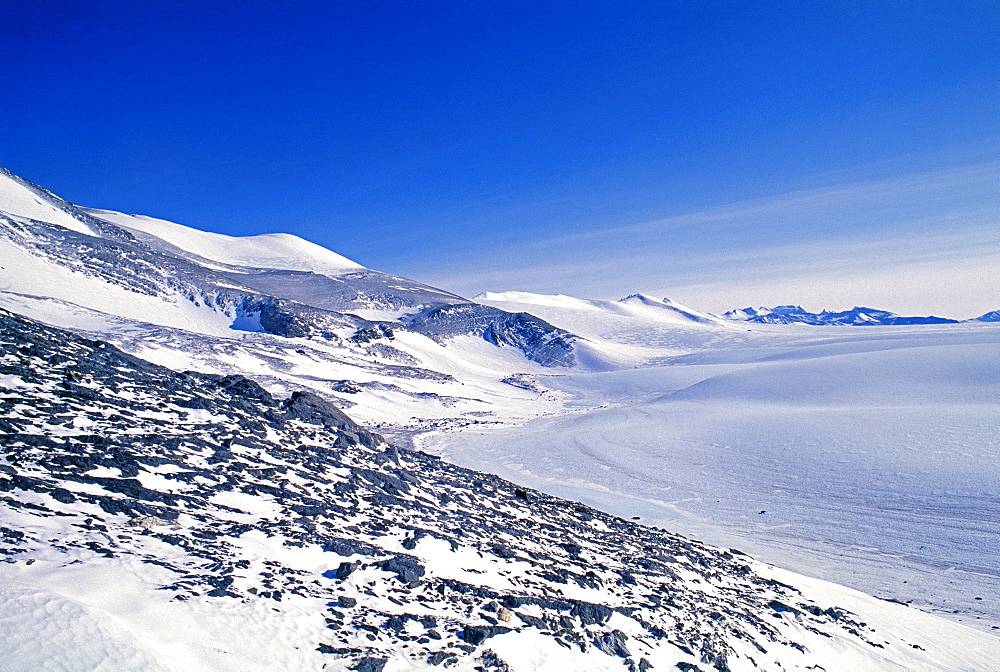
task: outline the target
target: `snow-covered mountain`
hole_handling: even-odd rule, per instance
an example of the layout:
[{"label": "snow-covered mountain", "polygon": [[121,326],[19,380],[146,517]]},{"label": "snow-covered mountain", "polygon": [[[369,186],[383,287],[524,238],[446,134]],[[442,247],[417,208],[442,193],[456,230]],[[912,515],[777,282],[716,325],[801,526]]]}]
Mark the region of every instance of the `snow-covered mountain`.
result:
[{"label": "snow-covered mountain", "polygon": [[424,334],[439,342],[462,336],[480,337],[495,345],[510,346],[541,366],[565,366],[574,364],[572,336],[533,318],[479,307],[462,297],[405,279],[369,269],[314,244],[284,233],[238,238],[199,231],[162,220],[78,207],[6,171],[0,173],[0,252],[4,293],[57,300],[120,318],[215,336],[231,336],[234,330],[263,332],[285,337],[317,337],[332,341],[387,338],[389,331],[405,329]]},{"label": "snow-covered mountain", "polygon": [[[997,622],[992,603],[973,600],[1000,585],[1000,573],[980,542],[995,528],[994,502],[987,496],[996,432],[995,329],[988,313],[974,323],[900,327],[891,314],[858,307],[805,330],[775,319],[749,330],[742,319],[806,311],[789,306],[718,317],[638,293],[615,302],[517,292],[487,293],[473,300],[369,268],[291,235],[222,236],[151,218],[79,207],[4,171],[0,175],[0,309],[0,404],[6,457],[0,457],[0,533],[9,562],[0,564],[0,622],[17,636],[0,645],[0,668],[9,668],[112,669],[353,669],[371,672],[452,667],[457,670],[985,669],[1000,656],[997,639],[915,611],[609,515],[635,516],[726,546],[747,546],[780,564],[961,618]],[[880,474],[888,489],[873,491],[861,475]],[[931,466],[950,448],[946,481]],[[856,319],[867,329],[836,329]],[[604,514],[566,499],[589,501]]]},{"label": "snow-covered mountain", "polygon": [[1,442],[0,589],[0,665],[6,670],[345,670],[387,672],[445,667],[478,671],[565,670],[985,670],[1000,652],[994,638],[906,608],[762,565],[734,550],[723,551],[443,462],[423,453],[389,445],[316,395],[300,392],[280,401],[246,377],[174,372],[128,355],[106,343],[78,337],[0,310],[0,409]]},{"label": "snow-covered mountain", "polygon": [[722,315],[728,319],[763,324],[851,325],[856,326],[887,325],[955,324],[958,320],[933,316],[914,317],[910,316],[901,316],[888,311],[857,306],[850,310],[834,312],[824,310],[819,313],[811,313],[796,305],[782,305],[773,308],[761,307],[755,309],[751,307],[729,311]]},{"label": "snow-covered mountain", "polygon": [[111,341],[133,353],[177,368],[253,376],[276,391],[311,390],[357,412],[368,421],[405,424],[405,420],[449,419],[454,423],[480,422],[500,399],[509,410],[538,396],[503,382],[508,376],[563,369],[578,364],[574,335],[527,314],[499,310],[420,283],[370,269],[295,236],[279,234],[233,238],[151,218],[78,207],[6,171],[0,173],[0,307]]},{"label": "snow-covered mountain", "polygon": [[1000,322],[1000,310],[994,310],[986,313],[974,319],[973,321],[986,322]]},{"label": "snow-covered mountain", "polygon": [[538,312],[562,315],[578,314],[588,316],[580,321],[581,326],[593,323],[591,319],[598,314],[615,315],[653,323],[683,325],[700,324],[718,324],[722,322],[719,318],[685,307],[667,298],[661,300],[641,294],[633,294],[618,301],[609,301],[580,299],[563,295],[544,295],[525,292],[511,291],[507,292],[487,292],[475,297],[475,300],[492,305],[516,306],[533,309]]},{"label": "snow-covered mountain", "polygon": [[564,295],[548,295],[517,291],[484,293],[474,297],[477,302],[512,312],[527,312],[574,334],[577,338],[574,344],[578,361],[594,371],[647,365],[668,356],[685,353],[715,339],[733,328],[726,320],[688,308],[666,298],[661,300],[641,294],[634,294],[617,301],[582,299]]}]

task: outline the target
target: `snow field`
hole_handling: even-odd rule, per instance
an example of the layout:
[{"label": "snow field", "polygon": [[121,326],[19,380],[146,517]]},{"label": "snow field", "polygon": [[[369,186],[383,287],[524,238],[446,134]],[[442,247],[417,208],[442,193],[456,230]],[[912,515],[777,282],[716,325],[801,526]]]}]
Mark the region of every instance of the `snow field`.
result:
[{"label": "snow field", "polygon": [[175,248],[194,256],[227,265],[254,268],[269,268],[308,271],[323,274],[336,274],[364,268],[359,264],[320,246],[290,234],[266,234],[237,237],[203,231],[164,220],[138,215],[129,215],[111,211],[90,209],[89,213],[99,218],[130,230],[155,246],[164,241]]},{"label": "snow field", "polygon": [[1000,594],[1000,517],[994,493],[1000,478],[1000,377],[1000,330],[989,325],[954,325],[947,328],[863,328],[859,329],[771,328],[757,340],[730,342],[693,352],[678,365],[540,379],[570,397],[565,412],[506,427],[473,428],[457,436],[445,434],[423,437],[421,446],[467,467],[490,471],[519,482],[719,544],[738,547],[778,565],[914,604],[987,629],[1000,623],[1000,607],[988,596]]},{"label": "snow field", "polygon": [[[528,312],[579,335],[576,370],[555,375],[512,348],[498,348],[475,336],[459,336],[442,343],[404,329],[372,346],[348,342],[348,327],[332,341],[234,332],[261,328],[253,315],[236,320],[168,287],[162,297],[134,292],[0,238],[1,306],[118,343],[129,352],[176,369],[251,375],[278,396],[308,388],[335,399],[361,422],[382,424],[451,460],[621,515],[745,551],[807,575],[829,579],[986,628],[1000,623],[1000,552],[996,485],[1000,480],[1000,330],[994,325],[950,325],[946,327],[832,328],[736,324],[639,294],[616,302],[514,292],[483,295],[481,302],[507,310]],[[289,594],[279,607],[266,599],[225,599],[196,595],[181,601],[153,589],[170,579],[155,566],[125,554],[110,559],[77,546],[64,556],[54,550],[66,531],[7,510],[5,521],[48,541],[26,561],[0,565],[0,625],[13,635],[3,646],[3,669],[155,670],[344,669],[347,660],[317,653],[326,601]],[[1000,645],[995,637],[814,579],[751,563],[820,602],[845,606],[878,626],[879,643],[818,635],[795,609],[761,613],[789,641],[757,651],[741,638],[728,642],[741,656],[731,669],[751,669],[745,661],[755,656],[765,669],[999,670]],[[231,238],[145,217],[89,209],[89,214],[124,227],[156,250],[220,271],[272,268],[334,275],[363,268],[332,252],[285,234]],[[413,554],[426,565],[427,575],[510,592],[529,579],[524,558],[502,560],[430,536],[404,547],[407,531],[393,528],[370,541],[391,552]],[[516,672],[553,669],[622,670],[622,660],[591,647],[586,653],[527,628],[488,640]],[[250,566],[234,586],[247,592],[273,562],[320,578],[344,559],[315,545],[293,548],[282,535],[257,530],[224,539]],[[0,210],[99,237],[74,209],[3,174],[0,178]],[[218,524],[282,525],[283,507],[273,495],[227,490],[207,498]],[[702,662],[669,643],[655,649],[639,642],[639,622],[616,612],[609,625],[625,634],[631,651],[665,669]],[[371,592],[388,574],[369,565],[339,586],[381,613],[402,613],[400,600]],[[211,474],[184,483],[181,468],[148,467],[134,477],[145,488],[178,495],[218,483]],[[235,432],[232,418],[171,405],[138,413],[135,419],[182,425],[211,423]],[[32,428],[50,437],[70,437],[101,424],[93,415],[64,421],[48,417]],[[605,590],[569,583],[558,594],[609,605],[625,601],[618,585]],[[385,670],[432,669],[397,646]],[[151,558],[173,558],[179,552],[171,545],[147,538],[138,543]],[[523,522],[523,510],[494,502],[484,506],[486,515]],[[231,452],[268,470],[276,462],[235,442]],[[66,488],[76,494],[113,495],[97,484],[72,482]],[[310,480],[293,469],[284,481],[291,490],[310,490]],[[26,491],[21,501],[60,510],[53,498]],[[0,384],[17,391],[35,387],[17,376],[2,376]],[[361,500],[354,525],[379,512],[377,505]],[[372,306],[364,315],[399,318],[400,311]],[[734,587],[714,584],[696,588],[708,597]],[[101,467],[88,475],[119,479],[120,470]],[[246,475],[244,485],[267,487],[267,477]],[[691,586],[702,582],[694,571],[676,570]],[[346,482],[349,469],[327,471],[333,482]],[[31,418],[31,408],[14,406],[10,418]],[[177,535],[195,519],[181,513]],[[426,496],[419,492],[398,497],[411,504]],[[472,670],[469,657],[450,669]],[[139,398],[135,390],[121,389],[121,398]],[[203,469],[209,453],[190,460]],[[802,656],[788,642],[808,644]]]}]

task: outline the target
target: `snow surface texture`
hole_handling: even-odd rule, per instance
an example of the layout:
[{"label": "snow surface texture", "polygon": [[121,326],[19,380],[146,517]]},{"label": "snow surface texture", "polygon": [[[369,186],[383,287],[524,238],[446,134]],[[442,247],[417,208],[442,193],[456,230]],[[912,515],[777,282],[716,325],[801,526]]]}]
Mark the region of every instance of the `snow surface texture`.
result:
[{"label": "snow surface texture", "polygon": [[472,303],[453,294],[363,267],[312,243],[284,234],[236,238],[203,232],[166,221],[77,207],[3,170],[0,179],[0,292],[56,300],[119,318],[217,336],[231,335],[233,331],[264,332],[287,338],[316,336],[332,341],[364,333],[370,341],[378,332],[387,335],[378,320],[390,320],[391,329],[411,329],[440,341],[472,335],[497,346],[514,348],[542,366],[571,366],[575,364],[571,336],[531,316],[515,315]]},{"label": "snow surface texture", "polygon": [[[666,359],[661,366],[605,373],[534,378],[536,384],[569,394],[572,410],[504,428],[425,438],[421,445],[465,466],[490,470],[517,481],[719,543],[738,546],[772,562],[936,611],[985,628],[1000,623],[1000,513],[995,496],[1000,477],[1000,332],[995,326],[968,324],[910,327],[829,328],[765,326],[711,332],[713,341],[701,330],[655,330],[649,320],[626,329],[617,312],[590,311],[572,327],[590,340],[611,339],[653,352],[663,345],[683,350],[683,338],[690,338],[688,354]],[[539,315],[560,326],[566,297],[533,297],[532,304]],[[506,310],[524,310],[528,301],[493,301]]]},{"label": "snow surface texture", "polygon": [[[512,293],[482,295],[475,303],[413,281],[358,267],[330,270],[343,262],[282,237],[258,239],[277,248],[225,257],[184,226],[76,207],[17,177],[0,173],[0,253],[0,306],[116,345],[168,368],[252,377],[278,399],[306,390],[334,402],[403,448],[416,444],[464,463],[617,513],[748,551],[777,564],[919,606],[976,625],[998,624],[995,503],[997,418],[996,357],[998,334],[988,315],[968,324],[920,327],[770,325],[727,320],[638,294],[618,302]],[[231,506],[242,519],[277,515],[276,501],[248,500],[244,492],[209,496],[211,506]],[[518,669],[543,668],[553,641],[543,638],[535,649],[520,642],[504,655]],[[134,476],[143,488],[182,493],[174,475],[146,470]],[[558,658],[567,669],[621,669],[620,661],[608,664]],[[20,376],[0,377],[3,386],[21,390]],[[92,477],[121,478],[119,472],[101,466]],[[270,268],[298,250],[307,258]],[[116,656],[143,656],[123,644]],[[266,620],[272,612],[262,606],[254,618]],[[49,613],[71,613],[61,601]],[[840,605],[848,593],[832,587]],[[164,645],[183,648],[180,635]],[[29,605],[14,591],[10,603]],[[845,663],[839,669],[878,669]]]},{"label": "snow surface texture", "polygon": [[280,402],[249,379],[174,372],[144,362],[99,341],[87,340],[0,311],[0,397],[3,431],[0,588],[0,668],[7,670],[361,670],[367,672],[429,669],[441,665],[457,670],[809,670],[986,670],[1000,655],[996,638],[896,605],[760,564],[735,551],[723,551],[442,462],[421,452],[393,448],[315,395],[302,392]]}]

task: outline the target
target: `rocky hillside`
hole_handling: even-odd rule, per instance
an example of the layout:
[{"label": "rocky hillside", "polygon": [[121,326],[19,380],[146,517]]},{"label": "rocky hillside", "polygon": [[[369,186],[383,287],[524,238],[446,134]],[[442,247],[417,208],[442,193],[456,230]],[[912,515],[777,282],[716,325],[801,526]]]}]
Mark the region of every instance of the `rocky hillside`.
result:
[{"label": "rocky hillside", "polygon": [[213,335],[239,336],[241,332],[261,332],[285,338],[320,338],[336,343],[390,325],[393,330],[411,330],[442,342],[462,336],[481,338],[492,345],[512,347],[530,361],[546,367],[573,367],[576,363],[570,334],[529,315],[511,314],[411,280],[370,269],[299,238],[285,234],[233,237],[215,234],[152,218],[78,207],[0,167],[0,298],[43,305],[54,298],[77,310],[97,311],[122,319]]},{"label": "rocky hillside", "polygon": [[[454,466],[422,453],[393,447],[314,394],[302,392],[280,401],[248,378],[175,372],[130,356],[103,342],[88,340],[3,311],[0,315],[0,442],[1,627],[0,666],[5,670],[318,669],[370,672],[447,667],[457,670],[592,670],[899,669],[938,669],[931,645],[870,624],[838,602],[793,588],[736,550],[723,551]],[[832,667],[836,660],[862,662],[862,667]]]}]

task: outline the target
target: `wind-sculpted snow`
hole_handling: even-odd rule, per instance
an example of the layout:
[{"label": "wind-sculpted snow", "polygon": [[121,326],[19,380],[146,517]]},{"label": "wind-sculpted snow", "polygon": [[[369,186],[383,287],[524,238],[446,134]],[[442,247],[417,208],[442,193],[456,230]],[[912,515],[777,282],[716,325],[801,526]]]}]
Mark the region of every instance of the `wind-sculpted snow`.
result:
[{"label": "wind-sculpted snow", "polygon": [[[0,377],[4,458],[0,462],[3,605],[0,620],[14,634],[0,640],[0,668],[94,670],[93,660],[115,661],[115,669],[406,670],[442,666],[460,670],[531,670],[977,669],[983,651],[955,650],[951,667],[941,665],[941,643],[901,635],[906,629],[869,623],[820,590],[812,595],[768,576],[769,569],[732,550],[722,551],[449,464],[417,451],[390,446],[314,393],[299,393],[282,402],[245,377],[179,373],[139,360],[105,343],[76,337],[5,312],[0,313]],[[885,605],[897,617],[907,618],[905,607]]]},{"label": "wind-sculpted snow", "polygon": [[235,279],[266,294],[285,297],[318,308],[350,313],[359,312],[365,316],[369,313],[403,314],[427,306],[438,306],[450,303],[467,302],[462,297],[396,276],[368,269],[339,274],[333,277],[309,272],[279,270],[240,275]]}]

